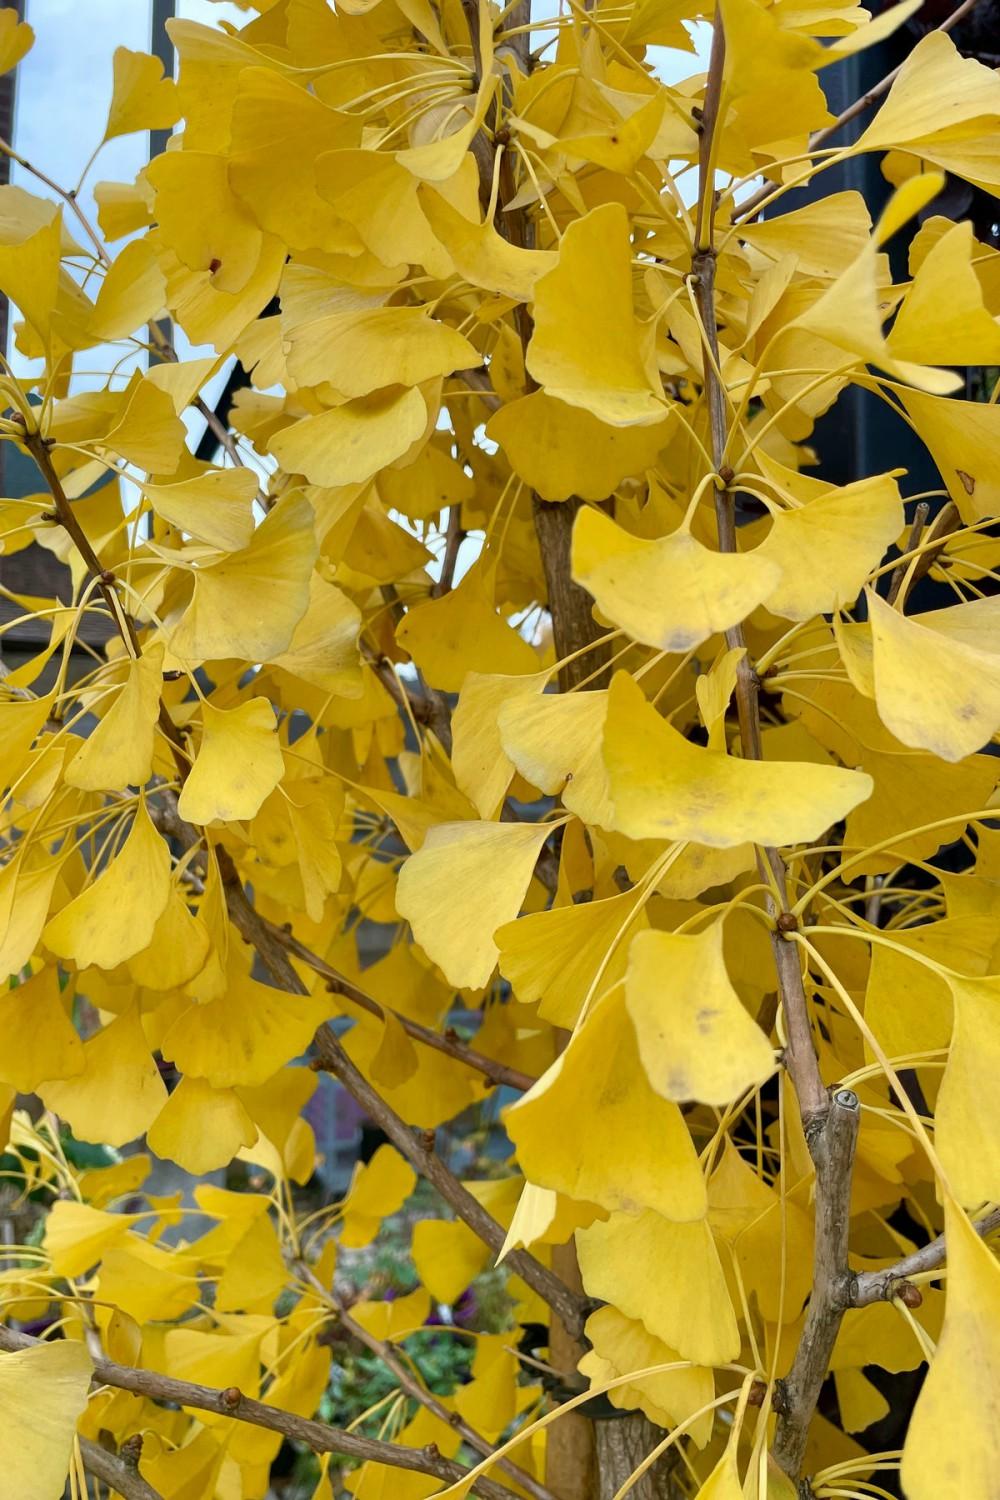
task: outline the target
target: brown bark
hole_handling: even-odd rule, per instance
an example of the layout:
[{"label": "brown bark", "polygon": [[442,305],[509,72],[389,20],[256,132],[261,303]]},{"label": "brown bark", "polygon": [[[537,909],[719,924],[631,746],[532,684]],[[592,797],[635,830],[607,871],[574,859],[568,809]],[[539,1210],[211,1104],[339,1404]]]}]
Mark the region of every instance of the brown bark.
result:
[{"label": "brown bark", "polygon": [[[618,1491],[666,1434],[642,1414],[634,1414],[618,1420],[605,1420],[595,1424],[597,1458],[600,1481],[597,1500],[613,1500]],[[640,1478],[629,1492],[630,1500],[679,1500],[683,1493],[676,1479],[677,1450],[674,1446]]]}]

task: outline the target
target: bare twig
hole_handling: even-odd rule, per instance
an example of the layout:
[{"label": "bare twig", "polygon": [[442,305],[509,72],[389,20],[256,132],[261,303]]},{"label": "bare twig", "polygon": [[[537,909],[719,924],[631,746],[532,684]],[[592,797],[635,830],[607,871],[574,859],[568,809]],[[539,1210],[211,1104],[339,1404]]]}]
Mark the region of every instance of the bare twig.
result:
[{"label": "bare twig", "polygon": [[81,1436],[78,1440],[84,1468],[124,1500],[162,1500],[162,1496],[138,1471],[134,1465],[113,1454],[99,1444]]},{"label": "bare twig", "polygon": [[439,1033],[386,1006],[361,989],[301,943],[285,928],[276,928],[265,922],[275,940],[292,955],[300,960],[326,980],[327,988],[381,1020],[390,1014],[411,1038],[479,1072],[492,1083],[512,1087],[522,1092],[531,1087],[536,1080],[531,1076],[477,1051],[453,1035]]},{"label": "bare twig", "polygon": [[[828,125],[812,133],[809,140],[809,152],[820,149],[831,137],[881,99],[888,93],[904,65],[900,64],[846,108]],[[737,218],[739,222],[745,222],[769,199],[774,190],[774,183],[766,183],[741,204]],[[934,30],[946,33],[976,7],[980,0],[962,0],[961,4]]]},{"label": "bare twig", "polygon": [[[809,147],[811,151],[820,147],[833,135],[888,93],[904,65],[901,63],[839,114],[833,122],[810,135]],[[949,32],[978,4],[980,0],[962,0],[961,4],[935,29],[944,33]]]},{"label": "bare twig", "polygon": [[[431,1476],[450,1483],[462,1480],[469,1471],[463,1465],[442,1458],[433,1444],[418,1449],[364,1437],[312,1419],[304,1418],[246,1396],[235,1387],[219,1389],[177,1379],[146,1369],[137,1369],[100,1357],[94,1360],[94,1381],[150,1399],[198,1410],[204,1410],[279,1433],[312,1449],[315,1453],[334,1452],[359,1462],[371,1462]],[[38,1346],[39,1340],[0,1326],[0,1350],[14,1352]],[[479,1478],[472,1488],[486,1500],[512,1500],[511,1491],[493,1481]]]},{"label": "bare twig", "polygon": [[[433,1134],[427,1144],[391,1108],[368,1082],[347,1055],[331,1028],[324,1024],[318,1030],[315,1041],[320,1066],[335,1075],[373,1122],[377,1124],[418,1173],[429,1181],[469,1228],[498,1255],[507,1237],[502,1227],[448,1168],[433,1149]],[[505,1264],[538,1294],[579,1337],[585,1320],[585,1302],[527,1251],[516,1250],[508,1253]]]},{"label": "bare twig", "polygon": [[440,576],[432,590],[432,597],[440,597],[452,590],[459,551],[466,534],[461,525],[461,504],[453,503],[449,509],[445,545]]},{"label": "bare twig", "polygon": [[[850,1306],[863,1307],[881,1301],[890,1301],[909,1278],[938,1269],[945,1263],[947,1250],[946,1236],[943,1234],[894,1264],[879,1271],[858,1273],[853,1277]],[[1000,1226],[1000,1208],[995,1208],[978,1220],[972,1222],[972,1228],[984,1239]]]},{"label": "bare twig", "polygon": [[825,1119],[816,1121],[807,1139],[815,1168],[815,1239],[813,1281],[806,1320],[790,1372],[783,1381],[775,1404],[779,1412],[773,1450],[777,1463],[794,1481],[798,1478],[805,1451],[809,1428],[845,1309],[851,1304],[853,1280],[848,1264],[848,1248],[852,1170],[860,1118],[859,1098],[849,1089],[839,1089],[833,1092]]},{"label": "bare twig", "polygon": [[[919,546],[930,508],[928,502],[922,502],[916,506],[910,530],[903,548],[904,554],[909,554]],[[886,597],[886,602],[892,604],[896,601],[907,572],[907,565],[901,561],[893,571]]]}]

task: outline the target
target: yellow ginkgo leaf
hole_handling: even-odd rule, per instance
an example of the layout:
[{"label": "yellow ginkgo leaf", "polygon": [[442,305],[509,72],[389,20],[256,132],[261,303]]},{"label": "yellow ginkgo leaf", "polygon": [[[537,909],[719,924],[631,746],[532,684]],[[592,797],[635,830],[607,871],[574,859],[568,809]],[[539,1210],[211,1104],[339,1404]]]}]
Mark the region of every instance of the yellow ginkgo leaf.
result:
[{"label": "yellow ginkgo leaf", "polygon": [[936,1141],[951,1189],[960,1202],[971,1207],[1000,1198],[1000,1140],[989,1109],[983,1105],[990,1095],[1000,1057],[1000,981],[993,979],[973,979],[954,977],[949,981],[954,1003],[954,1032],[935,1113]]},{"label": "yellow ginkgo leaf", "polygon": [[365,482],[387,465],[402,457],[426,429],[428,408],[420,391],[414,388],[384,390],[349,402],[314,416],[308,416],[277,433],[270,441],[271,450],[287,472],[304,474],[312,483],[329,487]]},{"label": "yellow ginkgo leaf", "polygon": [[148,947],[128,960],[129,973],[138,984],[155,991],[174,989],[188,983],[202,970],[208,957],[211,944],[208,929],[201,916],[192,915],[185,900],[182,885],[178,881],[173,883],[168,901],[155,927]]},{"label": "yellow ginkgo leaf", "polygon": [[[226,1388],[233,1386],[254,1399],[260,1391],[260,1343],[265,1331],[262,1319],[249,1319],[253,1326],[245,1332],[212,1332],[183,1327],[170,1329],[163,1338],[162,1355],[164,1372],[179,1379]],[[230,1419],[224,1415],[207,1413],[203,1419],[208,1425],[216,1426]]]},{"label": "yellow ginkgo leaf", "polygon": [[717,553],[700,544],[685,527],[652,542],[631,535],[602,512],[590,507],[581,509],[573,529],[572,568],[574,578],[592,594],[601,613],[640,642],[671,652],[683,652],[742,620],[776,588],[781,576],[777,566],[759,551],[742,554]]},{"label": "yellow ginkgo leaf", "polygon": [[973,266],[974,236],[971,222],[955,225],[934,244],[920,266],[897,315],[888,339],[888,348],[897,359],[964,365],[995,364],[1000,358],[1000,324],[985,307],[983,290]]},{"label": "yellow ginkgo leaf", "polygon": [[[677,1352],[649,1333],[640,1322],[627,1318],[613,1306],[604,1306],[587,1319],[586,1332],[590,1347],[578,1367],[595,1385],[660,1364],[682,1364]],[[638,1407],[654,1422],[667,1427],[675,1426],[709,1404],[714,1396],[714,1378],[711,1370],[696,1366],[689,1366],[658,1374],[639,1377],[633,1382],[607,1392],[611,1404],[627,1412]],[[711,1435],[714,1419],[713,1411],[708,1411],[687,1430],[697,1447],[704,1447]]]},{"label": "yellow ginkgo leaf", "polygon": [[109,970],[147,947],[169,897],[171,858],[167,845],[152,825],[144,800],[140,798],[131,829],[119,853],[108,861],[95,880],[50,919],[44,930],[45,945],[59,957],[73,960],[80,969],[93,965]]},{"label": "yellow ginkgo leaf", "polygon": [[249,545],[254,531],[252,505],[258,486],[257,475],[249,468],[209,469],[192,477],[168,483],[144,484],[143,491],[157,515],[179,529],[220,550],[234,552]]},{"label": "yellow ginkgo leaf", "polygon": [[226,158],[212,153],[186,150],[163,152],[150,163],[144,175],[155,191],[155,210],[160,238],[188,271],[211,278],[211,286],[221,293],[236,294],[246,287],[258,266],[263,242],[262,232],[244,205],[231,191]]},{"label": "yellow ginkgo leaf", "polygon": [[343,226],[334,210],[317,189],[315,163],[318,155],[359,144],[361,128],[359,117],[331,108],[304,84],[284,77],[273,67],[244,66],[238,75],[233,106],[229,174],[233,189],[263,228],[280,237],[291,249],[341,251],[344,247]]},{"label": "yellow ginkgo leaf", "polygon": [[31,978],[0,994],[0,1030],[4,1043],[0,1056],[0,1083],[11,1085],[21,1092],[30,1094],[44,1079],[65,1078],[81,1073],[84,1066],[83,1046],[61,998],[58,972],[55,966],[48,966]]},{"label": "yellow ginkgo leaf", "polygon": [[458,273],[473,285],[521,301],[528,301],[539,278],[554,268],[558,258],[553,251],[523,249],[504,238],[489,221],[469,220],[438,192],[424,185],[419,192],[419,201],[434,233],[446,250]]},{"label": "yellow ginkgo leaf", "polygon": [[319,1025],[331,1014],[332,1002],[322,991],[318,997],[288,994],[260,983],[247,976],[231,973],[224,995],[203,1004],[193,1004],[169,1027],[160,1049],[183,1072],[203,1078],[216,1089],[261,1085],[279,1068],[304,1051]]},{"label": "yellow ginkgo leaf", "polygon": [[399,1210],[416,1185],[416,1176],[411,1166],[392,1145],[382,1144],[368,1162],[356,1164],[344,1207],[344,1217],[340,1243],[349,1248],[361,1248],[370,1243],[386,1218]]},{"label": "yellow ginkgo leaf", "polygon": [[944,1199],[948,1273],[946,1312],[942,1334],[910,1422],[903,1454],[901,1478],[908,1500],[964,1500],[975,1495],[988,1496],[995,1487],[1000,1464],[1000,1330],[1000,1265],[953,1200]]},{"label": "yellow ginkgo leaf", "polygon": [[678,1108],[653,1090],[640,1063],[635,1034],[626,1015],[622,986],[617,987],[589,1014],[564,1051],[525,1096],[507,1111],[504,1124],[517,1149],[518,1161],[527,1179],[573,1199],[631,1212],[649,1207],[674,1220],[702,1219],[707,1207],[705,1184],[689,1131]]},{"label": "yellow ginkgo leaf", "polygon": [[415,939],[452,984],[464,988],[478,988],[486,984],[496,964],[499,952],[493,935],[497,928],[517,917],[542,846],[551,831],[547,825],[473,821],[441,824],[429,830],[421,849],[403,864],[397,885],[396,904],[399,915],[410,923]]},{"label": "yellow ginkgo leaf", "polygon": [[499,722],[499,713],[504,704],[519,698],[540,693],[548,680],[548,673],[504,675],[499,673],[468,671],[464,677],[458,702],[452,716],[453,749],[451,760],[457,786],[472,800],[481,818],[492,819],[505,795],[514,772],[514,766],[504,753]]},{"label": "yellow ginkgo leaf", "polygon": [[15,227],[8,220],[0,231],[0,289],[16,306],[43,344],[47,344],[59,293],[62,223],[60,210],[46,201],[42,221],[36,224],[34,214],[25,234],[18,224],[19,215],[12,216]]},{"label": "yellow ginkgo leaf", "polygon": [[862,480],[840,489],[828,488],[804,505],[775,513],[769,533],[756,553],[778,567],[781,578],[763,599],[768,610],[785,618],[803,621],[853,602],[871,570],[881,561],[887,547],[900,535],[904,520],[902,503],[895,476],[888,474]]},{"label": "yellow ginkgo leaf", "polygon": [[369,149],[329,151],[317,156],[311,147],[308,155],[318,191],[331,204],[337,217],[355,230],[361,243],[386,267],[400,261],[425,265],[429,274],[445,276],[451,272],[451,262],[432,231],[418,197],[420,182],[388,153]]},{"label": "yellow ginkgo leaf", "polygon": [[[103,1253],[95,1296],[113,1305],[113,1318],[131,1318],[140,1347],[142,1338],[141,1325],[154,1320],[164,1322],[181,1317],[191,1309],[199,1297],[199,1282],[183,1260],[136,1234],[128,1234],[110,1245]],[[128,1362],[138,1364],[138,1349]]]},{"label": "yellow ginkgo leaf", "polygon": [[899,395],[920,439],[925,443],[963,520],[968,523],[1000,513],[1000,406],[992,403],[939,398],[906,389]]},{"label": "yellow ginkgo leaf", "polygon": [[740,1480],[736,1454],[733,1447],[727,1443],[726,1449],[704,1483],[697,1492],[696,1500],[745,1500],[746,1493]]},{"label": "yellow ginkgo leaf", "polygon": [[342,398],[364,397],[382,388],[397,385],[414,387],[423,382],[482,364],[482,357],[468,340],[451,327],[414,307],[388,307],[336,312],[298,326],[289,334],[288,370],[299,385],[317,386],[325,382]]},{"label": "yellow ginkgo leaf", "polygon": [[257,1138],[257,1129],[240,1100],[230,1089],[214,1089],[203,1079],[187,1076],[180,1081],[147,1133],[148,1147],[159,1156],[172,1161],[193,1175],[202,1175],[228,1165],[242,1147],[252,1147]]},{"label": "yellow ginkgo leaf", "polygon": [[652,426],[612,427],[581,407],[566,404],[544,391],[537,391],[501,406],[487,424],[487,435],[499,444],[516,474],[546,501],[562,501],[574,496],[594,501],[605,499],[625,477],[643,473],[655,464],[660,451],[667,443],[674,423],[669,414]]},{"label": "yellow ginkgo leaf", "polygon": [[572,904],[530,914],[500,927],[494,935],[500,950],[499,964],[502,974],[510,981],[516,998],[526,1003],[540,1002],[539,1013],[554,1025],[572,1028],[592,987],[608,988],[623,978],[628,954],[627,936],[636,922],[643,921],[640,886],[635,889],[604,900]]},{"label": "yellow ginkgo leaf", "polygon": [[71,1200],[56,1200],[45,1220],[43,1246],[49,1258],[53,1274],[62,1277],[75,1277],[83,1275],[100,1261],[107,1249],[119,1242],[142,1217],[143,1215],[105,1212],[91,1205]]},{"label": "yellow ginkgo leaf", "polygon": [[775,1069],[773,1047],[742,1005],[730,980],[723,955],[722,922],[716,921],[697,934],[679,934],[650,930],[636,934],[630,946],[625,989],[628,1013],[635,1027],[642,1064],[653,1088],[666,1099],[725,1105],[748,1089],[762,1084]]},{"label": "yellow ginkgo leaf", "polygon": [[602,737],[607,711],[607,692],[599,690],[569,694],[520,695],[502,705],[498,717],[503,752],[526,780],[547,794],[559,794],[565,807],[586,822],[609,828],[613,823],[612,810],[607,791],[607,775],[602,753]]},{"label": "yellow ginkgo leaf", "polygon": [[452,1306],[477,1275],[486,1268],[491,1258],[491,1251],[461,1220],[421,1219],[414,1225],[412,1241],[412,1253],[415,1266],[423,1284],[435,1300],[448,1306]]},{"label": "yellow ginkgo leaf", "polygon": [[630,838],[680,839],[725,849],[749,842],[775,845],[813,839],[871,794],[872,780],[862,773],[814,763],[745,761],[688,743],[645,699],[638,685],[625,673],[617,673],[611,687],[604,747],[616,828]]},{"label": "yellow ginkgo leaf", "polygon": [[17,9],[7,8],[0,15],[0,73],[5,73],[15,66],[29,51],[35,41],[35,34],[31,26],[19,19]]},{"label": "yellow ginkgo leaf", "polygon": [[43,863],[15,856],[0,871],[0,983],[5,984],[10,977],[17,975],[34,954],[48,915],[53,890],[62,863],[58,857]]},{"label": "yellow ginkgo leaf", "polygon": [[274,711],[268,699],[256,697],[230,710],[216,709],[207,701],[201,705],[203,738],[178,800],[178,811],[184,820],[200,825],[253,818],[283,776],[284,764]]},{"label": "yellow ginkgo leaf", "polygon": [[539,659],[530,644],[499,615],[493,603],[493,579],[482,563],[471,568],[457,587],[440,598],[429,600],[410,609],[396,631],[396,641],[409,652],[433,686],[449,692],[459,692],[469,671],[501,673],[508,676],[536,671]]},{"label": "yellow ginkgo leaf", "polygon": [[598,1223],[577,1232],[577,1245],[584,1286],[589,1295],[604,1299],[626,1316],[640,1321],[647,1330],[685,1358],[709,1367],[735,1358],[740,1346],[739,1332],[715,1241],[706,1220],[676,1224],[649,1209],[638,1216],[615,1212],[606,1223]]},{"label": "yellow ginkgo leaf", "polygon": [[0,704],[0,748],[3,758],[0,770],[0,786],[6,791],[16,784],[27,763],[29,754],[37,736],[45,724],[53,707],[54,697],[49,694],[38,698],[10,698]]},{"label": "yellow ginkgo leaf", "polygon": [[983,599],[914,617],[905,616],[869,590],[868,602],[871,633],[875,698],[880,718],[900,741],[953,762],[983,748],[1000,724],[1000,603],[994,599]]},{"label": "yellow ginkgo leaf", "polygon": [[42,1083],[37,1089],[47,1106],[66,1120],[78,1139],[119,1147],[145,1133],[167,1100],[166,1090],[150,1051],[136,1004],[101,1030],[84,1044],[84,1070],[76,1077]]},{"label": "yellow ginkgo leaf", "polygon": [[182,660],[193,662],[234,657],[264,662],[288,649],[296,627],[309,605],[311,568],[317,552],[311,505],[301,493],[291,493],[277,503],[244,549],[196,571],[193,601],[169,637],[170,653]]},{"label": "yellow ginkgo leaf", "polygon": [[62,1338],[0,1357],[0,1458],[6,1487],[21,1500],[61,1500],[69,1469],[77,1420],[86,1408],[93,1366],[83,1343]]},{"label": "yellow ginkgo leaf", "polygon": [[287,649],[270,657],[270,664],[325,692],[352,699],[360,698],[363,690],[357,641],[361,626],[361,615],[356,605],[338,588],[313,572],[311,576],[308,607],[296,625]]},{"label": "yellow ginkgo leaf", "polygon": [[99,448],[106,449],[142,470],[170,476],[176,469],[185,450],[186,430],[169,395],[152,380],[137,373],[123,394],[118,420],[96,443]]},{"label": "yellow ginkgo leaf", "polygon": [[1000,83],[994,70],[959,53],[950,35],[936,29],[923,36],[907,54],[885,102],[862,135],[854,150],[861,151],[890,149],[905,150],[990,192],[1000,185],[1000,157],[991,129],[984,130],[983,120],[1000,117]]},{"label": "yellow ginkgo leaf", "polygon": [[606,1216],[596,1205],[579,1203],[562,1197],[553,1191],[526,1181],[523,1188],[503,1246],[497,1258],[497,1264],[501,1263],[512,1249],[520,1247],[530,1248],[534,1244],[565,1244],[576,1230]]},{"label": "yellow ginkgo leaf", "polygon": [[114,86],[104,140],[142,130],[169,130],[180,119],[181,109],[174,80],[163,76],[163,61],[158,57],[119,46],[114,50]]},{"label": "yellow ginkgo leaf", "polygon": [[160,706],[164,649],[161,644],[153,643],[140,658],[128,660],[125,681],[117,691],[110,707],[67,765],[64,774],[67,784],[87,791],[122,790],[131,785],[142,787],[151,776],[155,728]]},{"label": "yellow ginkgo leaf", "polygon": [[147,239],[137,239],[129,242],[121,251],[109,268],[101,285],[90,324],[91,333],[101,338],[114,339],[128,337],[139,327],[157,317],[165,305],[166,293],[165,279],[153,246]]},{"label": "yellow ginkgo leaf", "polygon": [[561,241],[558,264],[534,285],[534,331],[525,359],[531,376],[551,396],[583,409],[612,426],[648,425],[662,421],[667,413],[661,386],[642,344],[642,332],[633,312],[630,240],[626,213],[619,203],[606,203],[570,223]]}]

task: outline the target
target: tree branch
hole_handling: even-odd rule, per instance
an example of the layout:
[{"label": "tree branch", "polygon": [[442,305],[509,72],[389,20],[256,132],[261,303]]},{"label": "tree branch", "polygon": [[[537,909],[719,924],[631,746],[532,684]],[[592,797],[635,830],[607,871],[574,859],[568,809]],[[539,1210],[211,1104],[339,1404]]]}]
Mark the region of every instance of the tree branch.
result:
[{"label": "tree branch", "polygon": [[[401,1389],[440,1420],[460,1434],[464,1441],[486,1458],[494,1452],[494,1445],[463,1419],[459,1413],[446,1407],[417,1377],[400,1357],[391,1343],[379,1338],[354,1319],[334,1289],[324,1287],[308,1264],[301,1260],[295,1260],[292,1267],[316,1292],[323,1299],[336,1309],[338,1320],[344,1330],[374,1354],[393,1375]],[[555,1500],[554,1495],[511,1459],[499,1459],[497,1465],[538,1500]]]},{"label": "tree branch", "polygon": [[[812,133],[809,139],[809,152],[818,150],[835,134],[887,94],[898,76],[904,64],[900,64],[846,108],[828,125]],[[774,189],[774,183],[766,183],[739,206],[738,222],[745,222],[756,214],[757,210],[769,199]],[[980,0],[962,0],[962,4],[934,30],[946,33],[975,8]]]},{"label": "tree branch", "polygon": [[[428,1475],[450,1483],[462,1480],[469,1471],[464,1465],[442,1458],[433,1444],[417,1449],[365,1437],[312,1419],[304,1418],[246,1396],[235,1387],[220,1389],[176,1379],[151,1370],[131,1368],[99,1356],[94,1361],[94,1381],[148,1398],[221,1415],[279,1433],[312,1449],[316,1453],[334,1452],[359,1462],[370,1462]],[[42,1341],[0,1326],[0,1349],[13,1353],[36,1346]],[[471,1488],[486,1500],[512,1500],[512,1492],[491,1480],[479,1478]]]},{"label": "tree branch", "polygon": [[[849,1090],[838,1090],[831,1099],[823,1083],[812,1035],[800,955],[788,936],[799,925],[788,911],[787,870],[777,848],[758,850],[758,865],[769,890],[768,910],[773,922],[771,941],[786,1037],[785,1064],[795,1090],[807,1143],[815,1169],[815,1250],[814,1279],[806,1322],[790,1372],[782,1387],[782,1405],[773,1450],[776,1460],[793,1481],[798,1481],[808,1431],[844,1310],[849,1304],[848,1238],[850,1197],[859,1115],[858,1098]],[[726,394],[720,374],[715,291],[713,135],[718,123],[723,89],[725,46],[721,17],[717,11],[707,84],[699,158],[699,205],[692,267],[695,298],[703,331],[703,388],[708,409],[712,459],[716,469],[715,508],[720,550],[738,552],[732,474],[724,464],[728,433]],[[734,691],[744,758],[762,760],[759,706],[759,679],[749,660],[743,626],[739,623],[725,633],[727,648],[741,650]]]},{"label": "tree branch", "polygon": [[773,1449],[774,1458],[794,1482],[798,1478],[805,1451],[809,1428],[845,1309],[851,1304],[854,1279],[848,1265],[848,1250],[852,1172],[861,1112],[857,1096],[850,1089],[838,1089],[832,1093],[826,1118],[813,1124],[812,1139],[807,1126],[807,1140],[815,1168],[815,1239],[813,1280],[806,1320],[790,1372],[781,1383],[774,1403],[779,1413]]},{"label": "tree branch", "polygon": [[[945,1262],[947,1250],[946,1237],[943,1233],[935,1239],[889,1267],[877,1271],[857,1273],[853,1278],[850,1301],[851,1306],[864,1307],[880,1301],[891,1301],[911,1277],[938,1269]],[[973,1230],[984,1238],[1000,1227],[1000,1208],[994,1208],[982,1218],[972,1223]]]},{"label": "tree branch", "polygon": [[[498,1255],[506,1239],[505,1230],[472,1195],[432,1149],[434,1133],[426,1132],[432,1144],[428,1145],[391,1108],[368,1082],[347,1055],[331,1028],[324,1024],[317,1032],[315,1041],[319,1066],[335,1075],[368,1115],[383,1131],[419,1174],[427,1179],[472,1231]],[[525,1250],[508,1252],[505,1263],[530,1286],[577,1335],[582,1332],[586,1313],[584,1301],[568,1289],[552,1272]]]},{"label": "tree branch", "polygon": [[136,1466],[111,1453],[100,1445],[82,1436],[77,1436],[84,1468],[125,1500],[162,1500],[162,1496],[139,1472]]}]

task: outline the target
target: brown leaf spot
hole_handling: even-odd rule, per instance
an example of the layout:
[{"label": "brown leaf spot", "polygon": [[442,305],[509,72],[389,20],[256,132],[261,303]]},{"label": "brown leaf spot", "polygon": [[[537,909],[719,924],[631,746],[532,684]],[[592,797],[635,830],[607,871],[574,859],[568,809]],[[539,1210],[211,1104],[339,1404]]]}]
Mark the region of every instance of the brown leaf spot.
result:
[{"label": "brown leaf spot", "polygon": [[956,469],[956,473],[968,495],[974,495],[976,482],[975,477],[960,469]]}]

